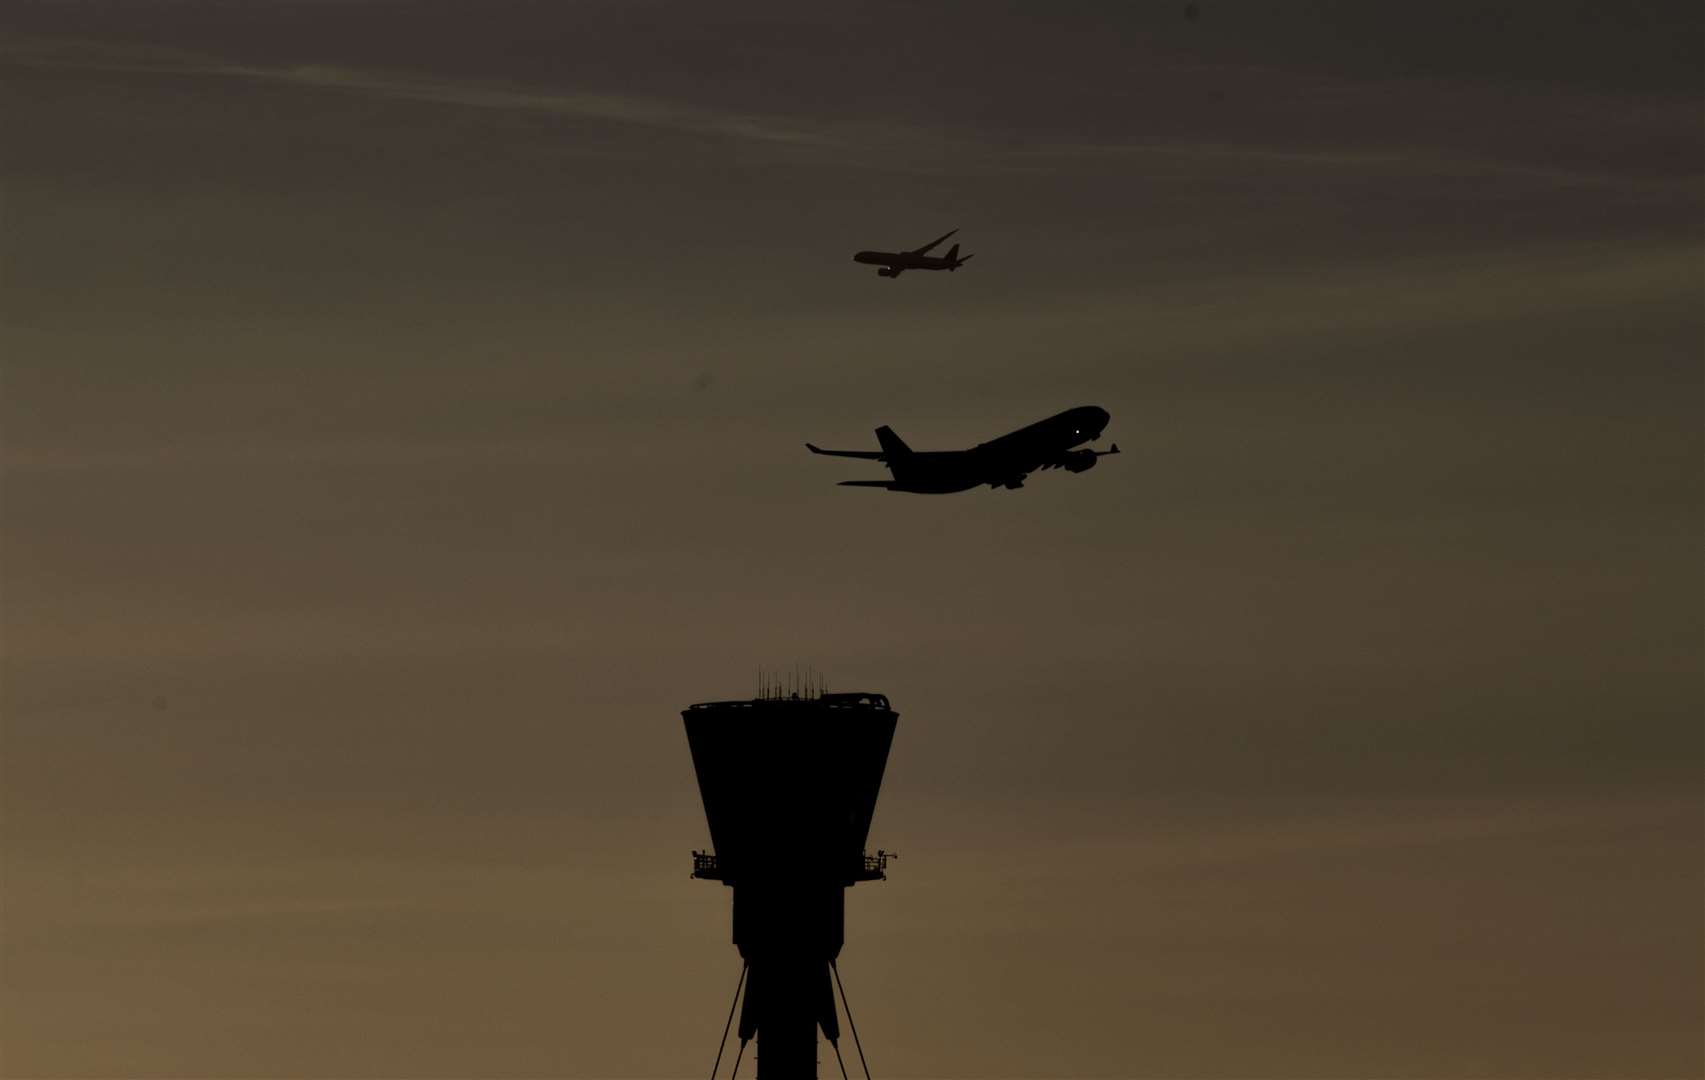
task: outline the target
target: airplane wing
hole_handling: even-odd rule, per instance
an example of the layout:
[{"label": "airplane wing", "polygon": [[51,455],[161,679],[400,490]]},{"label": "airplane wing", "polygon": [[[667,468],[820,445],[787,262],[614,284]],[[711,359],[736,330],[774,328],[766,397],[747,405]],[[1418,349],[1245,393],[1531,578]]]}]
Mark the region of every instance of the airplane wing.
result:
[{"label": "airplane wing", "polygon": [[881,451],[852,451],[826,450],[809,443],[805,444],[809,451],[815,454],[831,456],[837,456],[881,461],[886,457],[885,453]]},{"label": "airplane wing", "polygon": [[869,480],[854,480],[850,481],[841,481],[838,486],[870,487],[875,488],[892,489],[894,482],[890,480],[873,481]]},{"label": "airplane wing", "polygon": [[957,228],[916,249],[914,249],[908,254],[921,255],[926,253],[953,235],[958,231]]},{"label": "airplane wing", "polygon": [[1097,450],[1088,447],[1066,451],[1054,459],[1043,462],[1038,468],[1044,470],[1063,468],[1075,473],[1085,471],[1094,466],[1098,458],[1121,453],[1117,443],[1113,443],[1108,450]]}]

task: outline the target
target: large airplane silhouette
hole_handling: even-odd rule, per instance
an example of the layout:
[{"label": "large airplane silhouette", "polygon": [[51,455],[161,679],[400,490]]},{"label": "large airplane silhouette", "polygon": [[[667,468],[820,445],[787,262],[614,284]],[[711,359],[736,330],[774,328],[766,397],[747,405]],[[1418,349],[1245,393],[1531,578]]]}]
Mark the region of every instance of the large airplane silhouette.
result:
[{"label": "large airplane silhouette", "polygon": [[852,260],[858,263],[879,266],[877,273],[879,277],[896,278],[905,270],[943,270],[954,271],[974,256],[958,257],[959,245],[954,244],[944,256],[931,256],[926,253],[956,233],[957,228],[916,249],[901,252],[861,251],[855,254]]},{"label": "large airplane silhouette", "polygon": [[893,491],[935,494],[960,492],[986,484],[993,488],[1018,489],[1031,470],[1061,468],[1077,474],[1093,467],[1099,457],[1120,452],[1114,443],[1109,450],[1076,449],[1080,444],[1098,439],[1111,417],[1107,410],[1094,406],[1079,406],[967,450],[922,452],[911,450],[889,426],[876,428],[880,451],[834,451],[806,444],[811,453],[881,461],[892,473],[892,480],[852,480],[839,482],[844,486],[884,488]]}]

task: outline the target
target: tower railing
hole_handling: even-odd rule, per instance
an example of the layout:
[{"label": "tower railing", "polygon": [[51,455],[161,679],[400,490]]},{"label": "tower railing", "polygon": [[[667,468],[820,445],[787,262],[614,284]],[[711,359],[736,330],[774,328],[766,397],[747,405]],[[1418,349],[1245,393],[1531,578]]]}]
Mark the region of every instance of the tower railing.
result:
[{"label": "tower railing", "polygon": [[[850,876],[851,881],[865,881],[886,880],[886,871],[889,861],[898,857],[898,853],[879,849],[875,855],[864,853]],[[694,850],[692,854],[692,877],[697,879],[723,881],[725,876],[716,853]]]}]

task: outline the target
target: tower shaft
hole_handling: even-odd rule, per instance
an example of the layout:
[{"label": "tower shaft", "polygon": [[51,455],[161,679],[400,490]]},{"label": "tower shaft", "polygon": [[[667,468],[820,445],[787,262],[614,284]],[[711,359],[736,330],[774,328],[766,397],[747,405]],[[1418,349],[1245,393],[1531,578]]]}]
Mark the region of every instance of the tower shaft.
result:
[{"label": "tower shaft", "polygon": [[829,966],[839,953],[844,935],[844,883],[839,881],[769,877],[733,884],[733,939],[749,969],[745,1003],[740,1026],[741,1039],[757,1036],[759,1079],[816,1078],[818,1028],[832,1041],[839,1037]]},{"label": "tower shaft", "polygon": [[[822,1025],[824,1003],[834,1015],[827,962],[796,957],[775,956],[761,959],[751,967],[748,975],[747,1006],[742,1015],[741,1039],[749,1038],[747,1023],[757,1038],[758,1080],[817,1080],[818,1027]],[[832,1040],[839,1037],[834,1027],[827,1027],[826,1033]]]}]

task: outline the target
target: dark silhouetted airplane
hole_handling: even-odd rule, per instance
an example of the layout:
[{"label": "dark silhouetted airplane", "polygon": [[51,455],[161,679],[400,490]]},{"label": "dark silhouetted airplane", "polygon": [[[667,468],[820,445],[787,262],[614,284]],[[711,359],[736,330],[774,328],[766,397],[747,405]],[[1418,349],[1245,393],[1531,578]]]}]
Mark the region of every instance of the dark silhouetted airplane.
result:
[{"label": "dark silhouetted airplane", "polygon": [[1010,489],[1019,488],[1030,471],[1060,467],[1077,474],[1093,467],[1098,457],[1120,452],[1116,444],[1106,451],[1073,448],[1099,438],[1111,415],[1095,405],[1074,408],[967,450],[938,452],[914,452],[887,425],[876,429],[880,451],[833,451],[806,444],[811,453],[881,461],[892,472],[893,480],[842,480],[841,486],[876,487],[894,491],[935,494],[961,492],[983,484]]},{"label": "dark silhouetted airplane", "polygon": [[953,245],[944,256],[931,256],[926,253],[956,233],[956,229],[914,250],[901,252],[861,251],[854,255],[853,261],[863,264],[880,266],[877,272],[880,277],[896,278],[905,270],[942,270],[955,271],[974,256],[970,255],[958,256],[959,244]]}]

